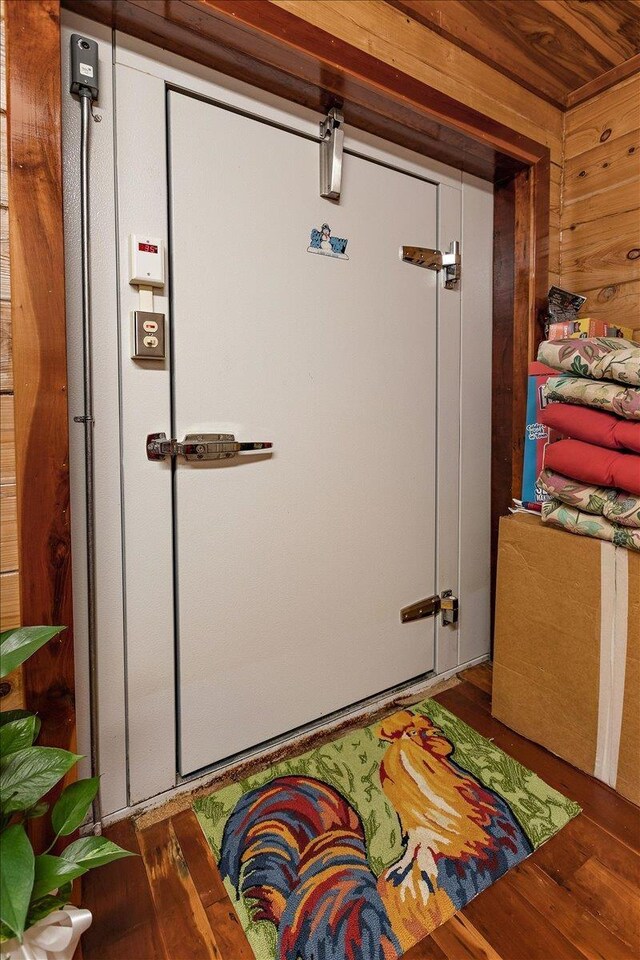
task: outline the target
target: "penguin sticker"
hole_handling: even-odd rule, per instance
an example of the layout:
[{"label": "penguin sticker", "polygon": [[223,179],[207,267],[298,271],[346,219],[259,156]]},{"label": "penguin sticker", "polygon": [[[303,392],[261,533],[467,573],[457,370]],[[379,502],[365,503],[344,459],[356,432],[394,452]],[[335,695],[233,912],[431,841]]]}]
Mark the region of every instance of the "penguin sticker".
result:
[{"label": "penguin sticker", "polygon": [[348,240],[331,235],[331,228],[327,223],[323,223],[320,229],[314,228],[311,230],[309,246],[307,248],[307,252],[345,260],[349,259],[346,250]]}]

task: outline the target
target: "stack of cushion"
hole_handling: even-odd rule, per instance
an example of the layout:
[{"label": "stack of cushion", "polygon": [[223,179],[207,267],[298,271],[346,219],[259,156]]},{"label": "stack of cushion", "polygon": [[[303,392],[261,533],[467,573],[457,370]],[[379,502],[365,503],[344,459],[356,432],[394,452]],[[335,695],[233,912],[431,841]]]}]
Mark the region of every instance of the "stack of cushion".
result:
[{"label": "stack of cushion", "polygon": [[581,534],[598,537],[634,549],[640,549],[640,345],[630,341],[608,338],[593,338],[581,340],[546,341],[540,345],[538,360],[564,373],[548,380],[543,392],[548,403],[540,417],[542,423],[567,438],[547,445],[544,458],[544,467],[538,483],[552,499],[542,507],[543,522],[551,523]]}]

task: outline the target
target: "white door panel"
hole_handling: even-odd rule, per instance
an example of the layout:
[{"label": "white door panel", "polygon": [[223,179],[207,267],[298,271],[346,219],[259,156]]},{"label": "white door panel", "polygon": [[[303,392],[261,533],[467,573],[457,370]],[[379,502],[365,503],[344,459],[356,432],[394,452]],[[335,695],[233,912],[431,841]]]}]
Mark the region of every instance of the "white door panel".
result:
[{"label": "white door panel", "polygon": [[[170,93],[174,411],[176,436],[201,431],[234,433],[239,440],[273,440],[274,454],[218,463],[177,465],[175,481],[178,612],[180,769],[185,774],[432,669],[434,621],[400,625],[399,608],[435,591],[435,371],[436,275],[402,263],[397,255],[402,242],[436,246],[436,186],[353,156],[346,156],[342,199],[338,206],[318,198],[318,143],[178,93]],[[348,261],[307,253],[310,231],[327,220],[334,236],[348,238]]]}]

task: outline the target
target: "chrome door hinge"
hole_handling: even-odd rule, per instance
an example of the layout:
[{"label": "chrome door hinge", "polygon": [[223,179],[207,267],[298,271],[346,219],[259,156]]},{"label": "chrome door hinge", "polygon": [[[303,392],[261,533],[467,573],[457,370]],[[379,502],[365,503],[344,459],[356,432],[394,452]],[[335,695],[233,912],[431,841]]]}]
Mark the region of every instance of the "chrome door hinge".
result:
[{"label": "chrome door hinge", "polygon": [[155,461],[163,460],[167,457],[183,456],[187,461],[207,461],[234,458],[240,452],[245,452],[249,451],[258,452],[269,450],[274,446],[271,442],[237,442],[233,434],[199,434],[187,435],[182,442],[167,438],[165,433],[155,433],[147,436],[146,449],[148,459]]},{"label": "chrome door hinge", "polygon": [[400,618],[402,623],[409,622],[435,615],[441,614],[443,624],[454,624],[458,621],[459,607],[459,602],[451,590],[445,590],[441,594],[425,598],[401,609]]},{"label": "chrome door hinge", "polygon": [[435,249],[412,246],[402,246],[401,251],[401,259],[405,262],[428,269],[439,271],[444,270],[444,288],[454,290],[461,277],[461,257],[459,241],[451,241],[449,251],[445,253]]},{"label": "chrome door hinge", "polygon": [[344,122],[343,113],[337,108],[332,108],[325,119],[320,124],[320,197],[339,201],[341,192],[342,167],[344,136],[343,128]]}]

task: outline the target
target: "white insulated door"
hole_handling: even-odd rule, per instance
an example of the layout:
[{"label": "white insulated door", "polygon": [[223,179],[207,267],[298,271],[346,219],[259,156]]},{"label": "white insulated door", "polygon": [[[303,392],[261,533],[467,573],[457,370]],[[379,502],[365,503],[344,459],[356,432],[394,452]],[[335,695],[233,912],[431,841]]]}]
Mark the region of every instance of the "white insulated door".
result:
[{"label": "white insulated door", "polygon": [[[338,205],[318,197],[318,144],[299,135],[178,92],[169,95],[173,409],[175,437],[198,432],[232,433],[241,441],[273,441],[273,453],[199,464],[176,461],[175,480],[179,768],[183,776],[429,671],[434,667],[434,619],[400,624],[400,608],[435,592],[436,440],[436,274],[400,262],[401,244],[436,247],[437,186],[354,155],[345,155],[342,198]],[[333,237],[347,239],[346,259],[308,251],[311,231],[327,223]]]}]

